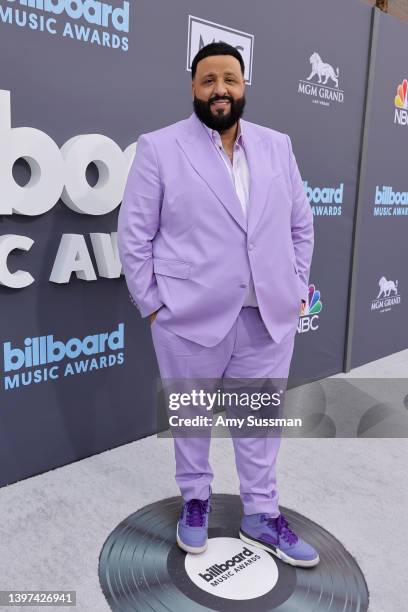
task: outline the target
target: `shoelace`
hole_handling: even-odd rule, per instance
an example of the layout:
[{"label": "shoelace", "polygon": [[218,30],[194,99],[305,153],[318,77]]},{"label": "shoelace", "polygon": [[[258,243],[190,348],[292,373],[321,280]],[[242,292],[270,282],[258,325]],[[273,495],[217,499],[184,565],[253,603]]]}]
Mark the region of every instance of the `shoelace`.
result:
[{"label": "shoelace", "polygon": [[203,526],[204,522],[204,517],[207,511],[211,511],[208,500],[191,499],[187,502],[186,513],[186,522],[188,526],[198,527]]},{"label": "shoelace", "polygon": [[277,518],[266,517],[267,524],[271,526],[277,530],[279,536],[284,538],[289,544],[294,544],[298,541],[298,537],[290,528],[287,520],[281,513]]}]

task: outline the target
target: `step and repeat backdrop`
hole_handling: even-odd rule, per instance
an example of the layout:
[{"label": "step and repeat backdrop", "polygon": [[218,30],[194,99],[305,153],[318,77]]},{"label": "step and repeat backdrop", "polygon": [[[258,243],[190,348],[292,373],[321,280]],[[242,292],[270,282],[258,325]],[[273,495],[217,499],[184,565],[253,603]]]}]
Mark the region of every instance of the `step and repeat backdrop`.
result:
[{"label": "step and repeat backdrop", "polygon": [[350,330],[349,354],[350,366],[354,367],[404,349],[408,347],[407,305],[408,271],[408,179],[407,164],[404,153],[408,136],[408,107],[406,45],[408,24],[402,23],[386,14],[376,11],[373,32],[373,51],[371,55],[371,71],[365,130],[355,250],[355,268],[353,277],[352,312],[354,316]]},{"label": "step and repeat backdrop", "polygon": [[264,19],[262,30],[264,38],[256,34],[256,81],[251,89],[251,96],[260,100],[253,110],[253,120],[287,133],[291,136],[294,150],[314,215],[315,244],[309,283],[309,301],[299,323],[290,375],[296,381],[316,379],[343,371],[353,229],[365,94],[372,9],[358,0],[334,1],[321,0],[310,2],[291,0],[270,8],[269,17]]},{"label": "step and repeat backdrop", "polygon": [[[314,217],[315,248],[311,271],[308,303],[300,316],[291,373],[292,379],[314,380],[343,371],[347,338],[353,366],[408,346],[408,337],[403,332],[406,217],[394,210],[406,211],[403,140],[407,129],[407,89],[402,58],[406,27],[385,16],[380,22],[369,113],[364,123],[373,9],[357,0],[290,0],[281,4],[258,0],[246,3],[188,0],[76,0],[0,0],[0,286],[1,312],[0,357],[0,486],[150,435],[156,431],[155,398],[158,373],[147,319],[142,320],[129,297],[117,250],[117,218],[123,190],[139,135],[186,118],[192,111],[190,62],[200,47],[216,39],[228,42],[240,49],[246,63],[247,98],[246,119],[290,134]],[[362,166],[366,173],[358,191],[363,132],[368,143]],[[392,213],[374,213],[377,207]],[[357,219],[356,249],[353,239]]]}]

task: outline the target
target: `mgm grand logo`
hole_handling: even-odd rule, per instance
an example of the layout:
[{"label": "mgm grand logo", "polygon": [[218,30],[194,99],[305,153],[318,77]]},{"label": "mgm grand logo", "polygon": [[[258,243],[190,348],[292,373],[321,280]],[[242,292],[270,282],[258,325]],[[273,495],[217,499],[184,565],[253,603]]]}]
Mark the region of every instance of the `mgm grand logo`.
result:
[{"label": "mgm grand logo", "polygon": [[384,276],[379,279],[379,292],[376,298],[372,301],[371,306],[371,310],[374,311],[385,312],[391,310],[392,307],[401,303],[401,297],[398,292],[398,280],[387,280]]},{"label": "mgm grand logo", "polygon": [[311,66],[311,71],[305,80],[299,80],[298,89],[298,93],[309,96],[313,98],[313,103],[320,104],[324,106],[330,106],[331,102],[344,103],[344,92],[339,86],[339,68],[334,68],[331,64],[324,62],[318,52],[314,51],[309,58],[309,62]]}]

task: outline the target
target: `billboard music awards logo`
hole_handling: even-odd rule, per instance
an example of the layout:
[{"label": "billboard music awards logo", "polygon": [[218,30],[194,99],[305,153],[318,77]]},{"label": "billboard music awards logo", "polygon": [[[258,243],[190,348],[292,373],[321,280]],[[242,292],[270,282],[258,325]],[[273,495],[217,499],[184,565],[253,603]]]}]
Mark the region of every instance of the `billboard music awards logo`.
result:
[{"label": "billboard music awards logo", "polygon": [[208,546],[205,554],[195,555],[186,555],[184,561],[186,573],[194,584],[202,590],[224,599],[237,600],[247,600],[262,596],[269,592],[276,586],[279,576],[277,564],[269,553],[259,548],[254,550],[250,545],[245,544],[241,539],[228,537],[217,537],[208,539]]},{"label": "billboard music awards logo", "polygon": [[308,181],[303,181],[303,185],[311,206],[312,211],[315,216],[340,216],[342,212],[343,195],[344,187],[344,183],[340,183],[339,187],[313,187],[309,185]]},{"label": "billboard music awards logo", "polygon": [[344,91],[339,86],[339,68],[334,68],[331,64],[324,62],[318,52],[314,51],[309,58],[309,62],[311,65],[311,71],[306,80],[299,80],[298,89],[298,93],[312,97],[313,103],[325,106],[330,106],[332,102],[344,103]]},{"label": "billboard music awards logo", "polygon": [[397,124],[407,126],[408,124],[408,114],[407,85],[408,87],[407,79],[403,79],[402,83],[398,85],[396,94],[394,98],[395,111],[394,112],[394,123]]},{"label": "billboard music awards logo", "polygon": [[232,574],[231,569],[242,563],[242,568],[249,564],[260,558],[260,557],[251,550],[244,546],[241,552],[235,555],[230,559],[225,560],[224,563],[216,564],[207,567],[204,573],[199,573],[200,577],[207,582],[212,582],[214,586],[229,578]]},{"label": "billboard music awards logo", "polygon": [[374,216],[403,216],[408,215],[408,192],[401,191],[394,191],[393,186],[376,186],[373,213]]},{"label": "billboard music awards logo", "polygon": [[129,12],[130,2],[121,0],[117,6],[101,0],[5,0],[6,5],[0,5],[0,22],[39,32],[44,32],[53,35],[103,47],[128,51],[128,37],[121,34],[129,32]]},{"label": "billboard music awards logo", "polygon": [[392,307],[401,303],[401,297],[398,292],[398,280],[387,280],[383,275],[379,281],[379,292],[376,298],[371,301],[371,311],[385,312],[390,311]]},{"label": "billboard music awards logo", "polygon": [[191,67],[193,59],[197,52],[204,46],[213,42],[224,42],[229,44],[236,48],[241,54],[243,58],[245,66],[245,72],[244,77],[247,84],[251,85],[252,75],[253,49],[254,41],[254,36],[250,34],[216,23],[203,19],[189,15],[188,30],[187,57],[187,70],[191,72]]},{"label": "billboard music awards logo", "polygon": [[306,303],[302,302],[301,311],[297,328],[298,333],[305,333],[311,331],[316,331],[319,327],[319,316],[318,316],[322,309],[321,293],[315,286],[313,283],[309,287]]},{"label": "billboard music awards logo", "polygon": [[[53,335],[30,338],[25,338],[23,346],[16,346],[9,341],[3,343],[3,358],[4,390],[11,390],[60,378],[82,374],[92,371],[124,364],[124,323],[119,323],[118,328],[110,332],[89,335],[82,339],[74,337],[66,341],[56,340]],[[64,360],[69,360],[63,366],[58,363]]]},{"label": "billboard music awards logo", "polygon": [[[0,215],[36,216],[49,212],[61,202],[75,214],[98,216],[106,214],[116,209],[121,202],[128,172],[136,150],[136,143],[131,143],[123,152],[112,139],[100,134],[84,134],[72,136],[60,147],[46,132],[30,127],[11,127],[11,96],[9,91],[0,89]],[[60,284],[69,284],[73,276],[89,283],[102,278],[111,279],[120,278],[123,272],[118,250],[117,231],[109,233],[92,232],[89,236],[92,247],[87,245],[84,235],[79,233],[62,233],[49,278],[50,282]],[[11,233],[0,235],[0,284],[13,289],[22,289],[37,281],[27,269],[12,270],[8,266],[8,259],[17,251],[28,253],[38,242],[20,231],[17,235]],[[21,157],[26,161],[35,180],[30,181],[30,186],[22,188],[14,178],[13,167],[14,161]],[[103,164],[107,178],[101,175],[95,186],[91,186],[86,178],[86,169],[92,161]],[[96,261],[96,269],[89,251],[92,250]]]}]

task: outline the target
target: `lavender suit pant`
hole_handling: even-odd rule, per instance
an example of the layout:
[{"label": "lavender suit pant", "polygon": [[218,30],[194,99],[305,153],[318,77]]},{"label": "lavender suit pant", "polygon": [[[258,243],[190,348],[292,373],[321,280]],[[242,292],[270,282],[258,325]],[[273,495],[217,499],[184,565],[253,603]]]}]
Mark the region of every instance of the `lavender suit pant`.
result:
[{"label": "lavender suit pant", "polygon": [[[243,307],[232,327],[223,340],[213,347],[206,347],[181,337],[166,329],[155,319],[151,325],[151,332],[161,377],[178,379],[265,378],[287,379],[292,356],[296,329],[278,344],[273,341],[262,320],[259,309],[254,307]],[[279,515],[276,473],[276,462],[281,437],[262,436],[253,438],[243,437],[232,437],[237,471],[240,483],[240,496],[245,514],[268,513],[272,516]],[[176,480],[184,500],[208,498],[213,472],[209,462],[210,437],[174,437],[176,469]]]}]

